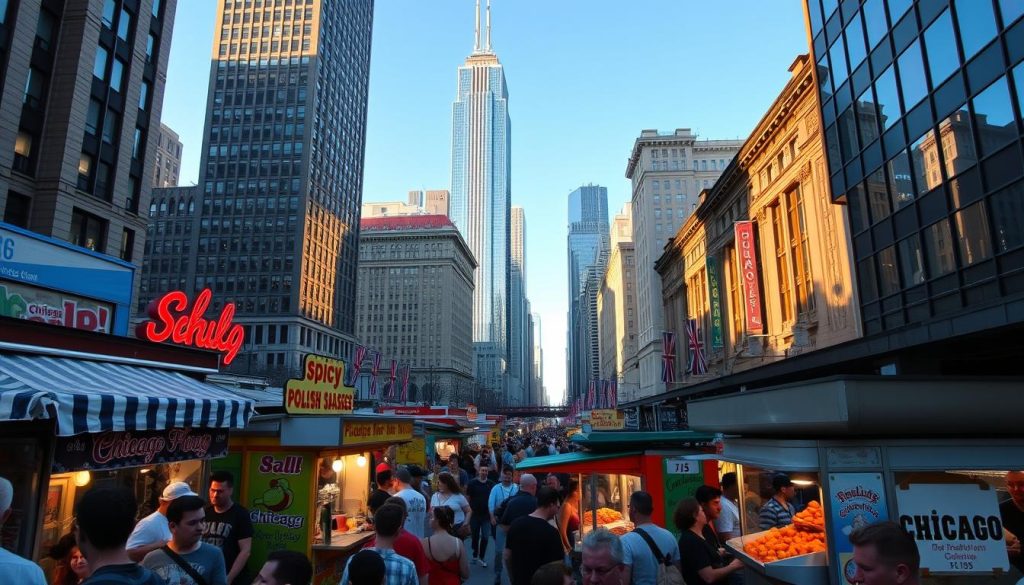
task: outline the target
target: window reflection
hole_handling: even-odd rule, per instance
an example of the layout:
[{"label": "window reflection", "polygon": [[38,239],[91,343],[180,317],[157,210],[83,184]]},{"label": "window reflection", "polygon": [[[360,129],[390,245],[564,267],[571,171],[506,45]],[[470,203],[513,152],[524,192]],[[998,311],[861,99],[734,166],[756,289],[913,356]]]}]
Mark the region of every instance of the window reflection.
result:
[{"label": "window reflection", "polygon": [[955,214],[955,220],[963,265],[969,266],[988,258],[992,256],[990,231],[983,202],[979,202]]},{"label": "window reflection", "polygon": [[838,122],[838,126],[842,151],[844,160],[850,160],[852,156],[859,152],[855,119],[853,107],[849,107],[841,114]]},{"label": "window reflection", "polygon": [[847,192],[847,204],[850,210],[849,214],[852,233],[856,234],[866,229],[870,224],[864,188],[863,184],[857,184]]},{"label": "window reflection", "polygon": [[1022,62],[1013,69],[1013,74],[1017,89],[1016,94],[1018,107],[1024,112],[1024,62]]},{"label": "window reflection", "polygon": [[919,41],[915,41],[898,59],[898,64],[905,110],[909,111],[927,94],[927,87]]},{"label": "window reflection", "polygon": [[871,144],[879,135],[878,124],[878,114],[871,87],[870,87],[861,94],[855,105],[859,120],[859,127],[861,144],[866,146]]},{"label": "window reflection", "polygon": [[897,120],[901,117],[895,78],[894,67],[890,66],[875,82],[875,93],[877,100],[878,110],[878,114],[882,122],[883,129],[888,129]]},{"label": "window reflection", "polygon": [[1002,253],[1016,248],[1024,244],[1024,181],[1021,181],[994,194],[989,200],[989,204],[992,208],[993,231],[997,248]]},{"label": "window reflection", "polygon": [[888,5],[890,19],[894,27],[899,20],[900,20],[902,16],[909,8],[912,0],[889,0]]},{"label": "window reflection", "polygon": [[846,80],[848,74],[845,52],[845,43],[841,35],[832,46],[829,52],[830,61],[832,68],[832,72],[836,89]]},{"label": "window reflection", "polygon": [[917,194],[922,195],[942,183],[942,176],[938,153],[938,145],[934,131],[930,130],[913,142],[911,146],[911,153],[916,183]]},{"label": "window reflection", "polygon": [[937,87],[959,67],[959,59],[954,41],[950,11],[946,8],[941,16],[934,21],[924,33],[924,40],[928,56],[928,64],[933,86]]},{"label": "window reflection", "polygon": [[872,173],[863,184],[867,193],[868,203],[872,223],[876,223],[890,215],[890,211],[889,200],[884,175],[881,169]]},{"label": "window reflection", "polygon": [[850,23],[846,29],[846,40],[849,59],[850,69],[854,71],[866,56],[866,50],[864,44],[864,32],[862,23],[859,14],[855,14]]},{"label": "window reflection", "polygon": [[897,271],[896,260],[896,252],[894,246],[890,246],[877,254],[876,259],[878,269],[879,283],[879,290],[882,296],[886,296],[898,292],[900,288],[899,276]]},{"label": "window reflection", "polygon": [[1002,20],[1005,28],[1007,28],[1018,18],[1024,14],[1024,3],[1019,0],[1000,0],[999,2],[1002,16]]},{"label": "window reflection", "polygon": [[889,177],[889,190],[892,196],[892,201],[894,210],[898,210],[914,201],[915,195],[911,178],[911,168],[906,151],[901,151],[894,158],[888,161],[887,166]]},{"label": "window reflection", "polygon": [[996,26],[992,3],[988,1],[966,0],[956,0],[955,5],[957,13],[959,30],[964,53],[964,59],[968,60],[990,41],[996,35]]},{"label": "window reflection", "polygon": [[826,56],[822,56],[818,63],[817,70],[822,103],[826,102],[833,94],[832,82]]},{"label": "window reflection", "polygon": [[954,270],[955,263],[952,240],[948,220],[944,219],[922,230],[925,247],[928,273],[934,278],[948,273]]},{"label": "window reflection", "polygon": [[868,0],[864,4],[862,9],[867,33],[869,48],[873,48],[881,39],[885,34],[887,30],[887,25],[882,0]]},{"label": "window reflection", "polygon": [[904,281],[909,286],[923,283],[926,280],[924,268],[924,257],[920,242],[916,234],[899,242],[899,252],[901,271]]},{"label": "window reflection", "polygon": [[943,156],[945,163],[946,176],[951,178],[956,176],[977,162],[977,157],[974,149],[970,118],[966,104],[939,123],[939,130]]},{"label": "window reflection", "polygon": [[990,154],[1014,138],[1016,134],[1016,128],[1005,75],[986,89],[972,100],[974,108],[974,125],[977,131],[982,155]]}]

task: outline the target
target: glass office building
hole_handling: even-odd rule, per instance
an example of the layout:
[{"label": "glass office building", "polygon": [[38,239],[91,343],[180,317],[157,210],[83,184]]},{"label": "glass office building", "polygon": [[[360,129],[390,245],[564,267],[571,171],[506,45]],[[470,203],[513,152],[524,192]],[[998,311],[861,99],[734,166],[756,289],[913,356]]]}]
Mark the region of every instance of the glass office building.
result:
[{"label": "glass office building", "polygon": [[[373,11],[373,1],[278,0],[271,2],[219,0],[197,205],[193,218],[189,261],[183,269],[187,293],[213,289],[213,315],[227,302],[236,305],[236,320],[246,328],[245,358],[232,364],[236,371],[287,379],[301,367],[302,355],[309,352],[348,357],[354,340],[356,281]],[[180,274],[161,274],[165,264],[157,253],[173,253],[170,247],[155,248],[160,234],[156,232],[140,305],[164,293],[163,282],[178,279]]]},{"label": "glass office building", "polygon": [[1024,159],[1021,148],[1021,112],[1024,101],[1024,3],[1012,0],[870,0],[864,1],[806,0],[817,77],[832,194],[836,200],[847,204],[859,287],[859,300],[865,335],[871,336],[907,325],[974,313],[969,329],[957,330],[957,322],[924,338],[1004,325],[1015,320],[1000,310],[986,313],[977,310],[1002,305],[1024,293]]},{"label": "glass office building", "polygon": [[607,188],[597,185],[584,185],[571,192],[568,197],[568,234],[567,238],[569,310],[568,317],[567,385],[569,398],[577,397],[588,388],[589,381],[600,377],[597,325],[597,310],[596,297],[609,253],[610,230],[608,217]]},{"label": "glass office building", "polygon": [[[478,21],[475,49],[458,71],[458,92],[453,107],[453,135],[451,183],[451,218],[464,237],[477,260],[473,313],[473,341],[482,345],[478,347],[477,381],[485,387],[504,392],[502,379],[508,363],[510,275],[510,120],[508,110],[508,93],[503,68],[490,46],[489,17],[486,44],[481,44]],[[480,355],[500,356],[502,363],[480,365]],[[490,372],[485,378],[478,372]]]}]

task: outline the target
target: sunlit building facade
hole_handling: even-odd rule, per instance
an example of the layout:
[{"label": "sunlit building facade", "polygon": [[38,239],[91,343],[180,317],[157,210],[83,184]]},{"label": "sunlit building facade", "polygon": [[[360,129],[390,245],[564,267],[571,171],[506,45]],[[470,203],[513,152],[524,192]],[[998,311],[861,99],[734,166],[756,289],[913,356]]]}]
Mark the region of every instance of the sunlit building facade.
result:
[{"label": "sunlit building facade", "polygon": [[590,381],[598,379],[600,372],[597,296],[609,252],[608,196],[606,187],[591,184],[580,186],[568,195],[567,261],[568,265],[568,362],[566,368],[568,395],[572,399],[587,391]]},{"label": "sunlit building facade", "polygon": [[[196,211],[193,220],[191,258],[185,274],[186,292],[194,293],[205,288],[213,289],[213,313],[229,302],[236,305],[236,320],[246,328],[248,344],[243,357],[231,365],[236,371],[285,378],[298,372],[305,352],[348,357],[354,343],[356,278],[373,8],[373,0],[330,2],[318,0],[283,0],[272,4],[219,0]],[[139,307],[162,292],[159,280],[148,279]]]}]

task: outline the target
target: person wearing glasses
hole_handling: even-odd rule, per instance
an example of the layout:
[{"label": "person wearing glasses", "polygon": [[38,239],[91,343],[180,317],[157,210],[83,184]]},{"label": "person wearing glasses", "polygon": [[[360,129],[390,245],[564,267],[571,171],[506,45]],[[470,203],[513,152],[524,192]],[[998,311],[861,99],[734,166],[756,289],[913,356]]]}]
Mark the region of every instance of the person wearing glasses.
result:
[{"label": "person wearing glasses", "polygon": [[583,585],[628,585],[626,567],[623,562],[624,552],[620,538],[605,528],[599,528],[587,534],[583,540],[581,572],[583,580]]}]

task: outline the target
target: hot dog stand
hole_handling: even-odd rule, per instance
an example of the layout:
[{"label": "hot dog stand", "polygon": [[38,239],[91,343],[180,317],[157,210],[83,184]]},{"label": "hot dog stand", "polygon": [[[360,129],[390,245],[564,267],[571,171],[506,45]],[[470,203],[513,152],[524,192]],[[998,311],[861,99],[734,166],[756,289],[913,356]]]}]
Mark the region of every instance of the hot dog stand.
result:
[{"label": "hot dog stand", "polygon": [[593,431],[575,434],[571,440],[585,450],[558,455],[527,458],[516,466],[517,471],[529,472],[566,473],[574,476],[579,480],[581,500],[580,510],[583,534],[601,525],[621,534],[633,528],[628,521],[627,507],[630,494],[637,490],[644,490],[650,493],[654,502],[655,523],[673,530],[672,514],[679,500],[692,496],[696,488],[705,483],[718,485],[718,463],[713,459],[698,460],[693,457],[712,454],[714,435],[689,431],[643,432],[621,431]]},{"label": "hot dog stand", "polygon": [[339,581],[347,558],[374,535],[366,528],[366,506],[371,480],[370,452],[413,440],[412,418],[392,417],[375,414],[352,414],[354,388],[344,386],[344,364],[338,360],[307,354],[301,380],[289,380],[282,396],[284,411],[257,415],[245,432],[231,436],[229,456],[217,462],[212,468],[230,470],[239,480],[239,501],[249,510],[254,529],[250,571],[257,572],[270,552],[279,549],[295,550],[310,557],[314,565],[314,584],[331,585]]},{"label": "hot dog stand", "polygon": [[[803,585],[848,585],[855,570],[848,536],[854,529],[881,520],[894,520],[915,537],[922,558],[922,584],[1015,584],[1022,576],[1009,565],[998,508],[1005,472],[1024,468],[1024,448],[1019,415],[1024,409],[1019,380],[920,379],[895,377],[842,376],[690,401],[688,405],[692,426],[742,435],[725,439],[721,459],[738,465],[743,536],[726,544],[746,565],[746,583],[787,583]],[[798,554],[775,562],[757,558],[756,543],[767,536],[756,524],[756,511],[769,495],[770,477],[779,472],[787,473],[798,489],[796,507],[799,512],[812,501],[820,501],[827,551]]]}]

